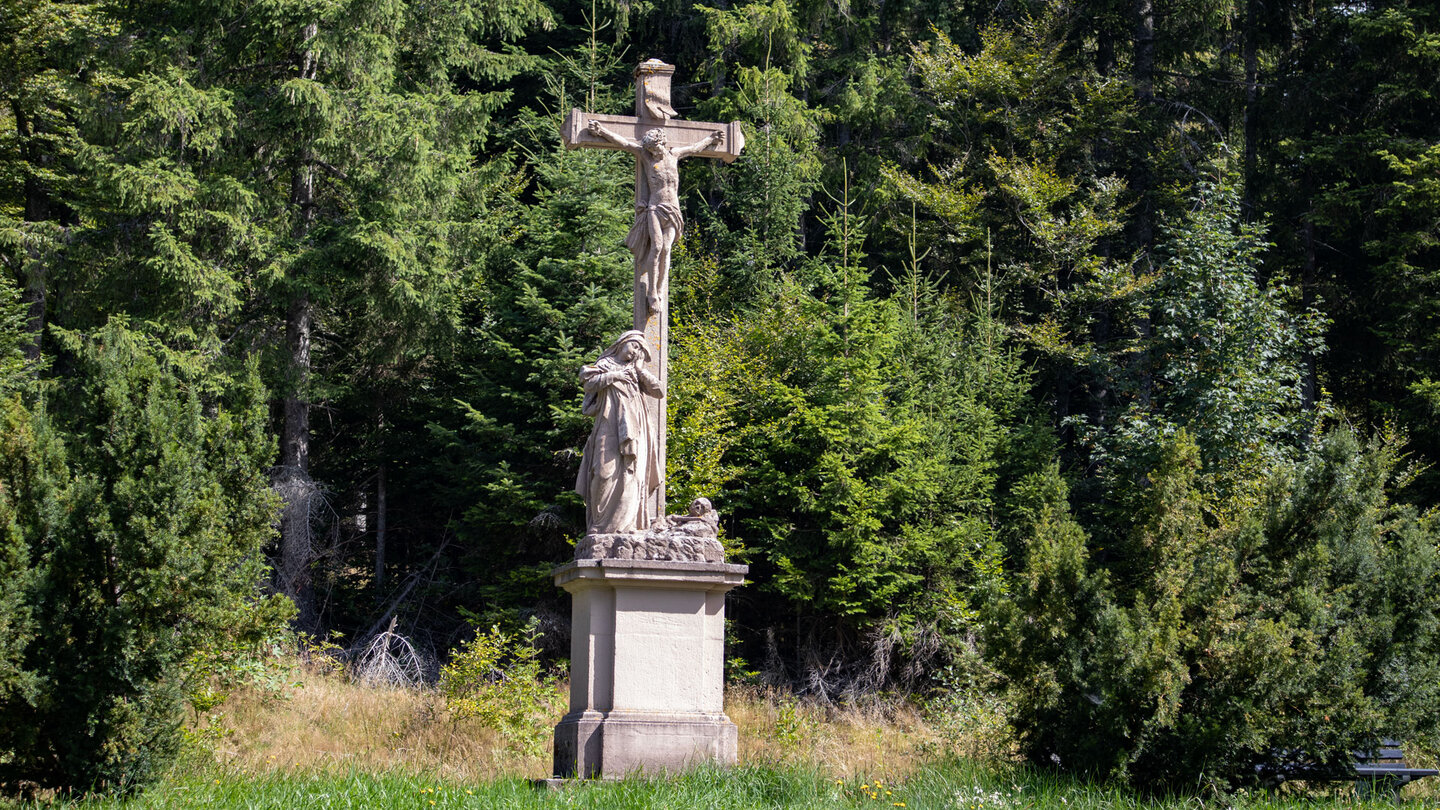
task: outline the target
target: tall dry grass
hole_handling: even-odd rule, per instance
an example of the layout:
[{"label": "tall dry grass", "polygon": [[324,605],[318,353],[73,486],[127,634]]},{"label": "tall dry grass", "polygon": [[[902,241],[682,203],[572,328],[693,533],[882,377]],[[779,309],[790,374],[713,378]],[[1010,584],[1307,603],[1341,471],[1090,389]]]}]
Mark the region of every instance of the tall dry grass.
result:
[{"label": "tall dry grass", "polygon": [[[472,783],[514,776],[536,778],[551,775],[549,730],[541,728],[532,740],[515,740],[471,720],[453,720],[439,691],[360,685],[337,674],[308,672],[297,668],[289,686],[280,690],[241,689],[192,724],[197,753],[202,760],[212,759],[226,769],[247,774],[307,771],[421,772]],[[900,778],[935,760],[936,754],[957,750],[957,739],[908,703],[876,701],[867,706],[817,706],[772,690],[738,686],[728,691],[726,711],[739,727],[741,763],[810,766],[840,778],[875,775]],[[555,722],[565,713],[565,691],[556,689],[550,712]]]},{"label": "tall dry grass", "polygon": [[728,689],[725,709],[740,730],[739,755],[741,763],[794,765],[815,767],[842,779],[857,775],[903,777],[932,761],[944,742],[932,723],[913,705],[898,701],[875,700],[864,704],[824,705],[800,700],[783,692],[746,687]]},{"label": "tall dry grass", "polygon": [[[311,672],[297,666],[284,689],[241,689],[191,725],[198,775],[208,774],[213,762],[241,779],[236,785],[299,778],[418,778],[462,785],[495,784],[506,777],[537,778],[551,775],[549,729],[539,729],[529,749],[476,721],[451,719],[442,694],[435,690],[368,686],[351,682],[337,671]],[[1087,804],[1075,783],[1003,767],[1016,754],[996,705],[960,697],[923,711],[905,702],[874,700],[862,705],[817,705],[774,690],[743,686],[728,690],[726,711],[739,727],[741,765],[759,766],[756,773],[789,767],[784,773],[845,780],[846,791],[865,780],[935,792],[967,799],[953,806],[1080,808],[1141,805],[1133,796],[1113,805],[1114,795]],[[1355,801],[1353,785],[1339,783],[1332,785],[1289,785],[1271,800],[1241,801],[1240,806],[1288,808],[1306,789]],[[1404,789],[1406,801],[1440,808],[1440,779],[1430,779]],[[549,712],[557,722],[565,710],[565,692],[557,687]],[[1411,764],[1429,766],[1435,758],[1416,750]],[[962,789],[939,778],[948,774],[967,784]],[[969,783],[1001,780],[981,791]],[[1021,788],[1005,787],[1018,777],[1025,783]],[[1055,793],[1054,801],[1036,801],[1046,793]]]},{"label": "tall dry grass", "polygon": [[[472,720],[453,720],[442,695],[433,689],[359,684],[337,671],[315,671],[296,665],[283,688],[240,688],[190,724],[196,757],[243,774],[315,771],[422,772],[465,781],[487,780],[520,774],[539,774],[550,769],[548,754],[518,750],[515,742]],[[562,706],[562,695],[557,691],[554,705]]]}]

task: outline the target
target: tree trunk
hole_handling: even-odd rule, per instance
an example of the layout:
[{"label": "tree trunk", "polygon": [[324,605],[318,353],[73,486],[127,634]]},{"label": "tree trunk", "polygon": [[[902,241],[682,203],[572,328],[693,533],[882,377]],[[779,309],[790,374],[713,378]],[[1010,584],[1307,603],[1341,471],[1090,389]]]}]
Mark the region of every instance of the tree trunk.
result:
[{"label": "tree trunk", "polygon": [[1256,105],[1258,95],[1257,14],[1258,0],[1246,0],[1244,39],[1245,89],[1243,175],[1243,200],[1246,217],[1252,217],[1254,209],[1254,186],[1256,171],[1258,117]]},{"label": "tree trunk", "polygon": [[[26,359],[33,364],[39,361],[41,354],[47,304],[46,261],[35,241],[32,239],[21,280],[21,302],[26,305],[26,329],[31,338],[22,349]],[[52,217],[51,198],[35,174],[42,164],[49,162],[35,145],[33,128],[25,111],[18,101],[12,100],[11,109],[24,160],[30,167],[23,184],[25,202],[24,221],[36,223],[47,221]]]},{"label": "tree trunk", "polygon": [[1137,96],[1142,103],[1149,103],[1153,101],[1153,82],[1155,63],[1155,40],[1153,0],[1135,0],[1134,69],[1134,77]]},{"label": "tree trunk", "polygon": [[[1133,79],[1137,100],[1140,104],[1140,130],[1142,134],[1142,155],[1135,163],[1129,179],[1131,189],[1135,196],[1135,216],[1131,230],[1131,237],[1143,272],[1149,270],[1149,250],[1153,243],[1152,200],[1153,179],[1150,165],[1155,151],[1153,139],[1154,118],[1155,28],[1153,0],[1135,0],[1134,56]],[[1149,350],[1135,354],[1139,387],[1138,398],[1143,408],[1150,404],[1153,387],[1153,378]],[[1148,344],[1153,331],[1148,314],[1141,314],[1136,323],[1142,346]]]},{"label": "tree trunk", "polygon": [[308,474],[309,440],[309,405],[305,389],[308,385],[311,368],[311,334],[313,323],[313,309],[306,294],[291,303],[286,322],[287,349],[290,356],[291,390],[284,399],[284,425],[281,444],[281,466]]},{"label": "tree trunk", "polygon": [[382,463],[378,468],[377,479],[376,537],[375,546],[375,582],[377,598],[383,587],[385,579],[387,516],[386,466]]},{"label": "tree trunk", "polygon": [[[1315,289],[1318,283],[1316,264],[1315,235],[1313,212],[1307,211],[1303,229],[1305,249],[1305,257],[1300,284],[1302,300],[1302,311],[1308,312],[1315,304]],[[1306,351],[1305,358],[1304,379],[1302,383],[1302,407],[1306,410],[1313,409],[1317,401],[1318,383],[1318,359],[1315,351]]]},{"label": "tree trunk", "polygon": [[281,562],[278,570],[280,591],[295,601],[298,610],[297,623],[301,628],[314,629],[316,618],[310,586],[309,570],[313,555],[312,532],[312,506],[318,491],[308,471],[310,430],[309,421],[308,385],[311,367],[311,332],[313,324],[313,309],[307,296],[302,295],[290,306],[286,323],[287,348],[290,355],[290,389],[283,401],[284,419],[280,444],[281,457],[275,486],[284,503],[281,531]]},{"label": "tree trunk", "polygon": [[41,357],[47,306],[47,284],[46,263],[38,257],[32,255],[21,294],[21,302],[26,305],[26,330],[29,334],[30,338],[23,347],[25,358],[38,371],[38,362]]},{"label": "tree trunk", "polygon": [[[314,309],[308,292],[298,292],[290,303],[286,317],[286,345],[289,356],[288,390],[284,399],[279,468],[275,485],[285,504],[281,527],[281,562],[278,578],[281,592],[293,599],[297,606],[297,625],[303,629],[314,629],[318,624],[309,576],[313,553],[312,535],[314,503],[319,491],[309,473],[309,386],[312,368],[311,349]],[[314,156],[307,143],[298,149],[296,165],[291,176],[291,203],[297,215],[296,236],[302,243],[312,229],[315,216]],[[318,62],[313,52],[307,50],[296,60],[300,78],[314,79]],[[304,42],[308,44],[318,33],[318,26],[312,23],[304,28]]]},{"label": "tree trunk", "polygon": [[1130,179],[1130,185],[1136,199],[1135,221],[1132,233],[1136,247],[1147,249],[1153,239],[1151,217],[1151,179],[1150,163],[1154,149],[1150,141],[1153,113],[1149,109],[1154,102],[1155,38],[1153,0],[1135,0],[1135,13],[1133,82],[1137,99],[1140,103],[1142,137],[1146,139],[1143,145],[1143,156],[1135,162]]},{"label": "tree trunk", "polygon": [[1115,36],[1113,31],[1108,26],[1101,24],[1094,32],[1096,39],[1095,66],[1099,75],[1108,78],[1114,73],[1116,65]]}]

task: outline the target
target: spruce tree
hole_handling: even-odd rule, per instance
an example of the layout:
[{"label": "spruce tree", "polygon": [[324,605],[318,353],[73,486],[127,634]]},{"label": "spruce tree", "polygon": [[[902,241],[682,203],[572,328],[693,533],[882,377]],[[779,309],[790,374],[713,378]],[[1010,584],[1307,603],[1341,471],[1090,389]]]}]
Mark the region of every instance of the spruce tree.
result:
[{"label": "spruce tree", "polygon": [[36,517],[51,505],[49,500],[19,487],[26,468],[44,469],[48,460],[30,432],[32,416],[23,397],[32,387],[24,352],[33,345],[26,329],[27,312],[18,290],[5,278],[0,276],[0,466],[0,545],[0,702],[32,697],[37,684],[34,672],[24,665],[22,653],[35,636],[33,608],[27,598],[33,584],[32,551],[26,532],[39,522]]},{"label": "spruce tree", "polygon": [[913,688],[942,665],[966,655],[964,637],[974,630],[979,589],[1000,575],[1001,542],[994,516],[1006,499],[997,489],[1019,470],[1035,464],[1032,430],[1021,402],[1028,382],[1018,358],[997,334],[990,310],[974,311],[946,299],[912,267],[910,295],[880,296],[871,291],[863,248],[866,223],[843,191],[827,219],[827,251],[781,279],[764,302],[732,311],[725,282],[712,262],[689,258],[691,295],[677,320],[671,401],[674,452],[687,463],[672,464],[672,495],[709,496],[726,518],[727,541],[736,556],[753,564],[756,591],[734,607],[735,620],[753,637],[764,635],[774,647],[743,652],[769,659],[769,677],[800,683],[826,697],[896,685]]},{"label": "spruce tree", "polygon": [[313,533],[323,497],[311,474],[311,406],[331,394],[332,370],[352,351],[326,339],[340,333],[372,362],[393,369],[454,323],[455,293],[466,231],[456,212],[476,174],[472,163],[506,94],[495,86],[534,62],[502,46],[531,25],[548,22],[550,13],[537,3],[453,6],[440,16],[421,6],[367,2],[325,8],[287,2],[256,7],[219,0],[209,3],[154,4],[114,9],[116,25],[136,46],[121,59],[123,78],[112,85],[111,119],[88,156],[103,192],[87,198],[86,215],[100,227],[70,262],[69,325],[99,324],[111,312],[126,312],[156,322],[175,343],[230,349],[233,357],[264,350],[281,420],[275,484],[288,503],[276,565],[279,586],[302,605],[301,623],[315,624],[309,585]]}]

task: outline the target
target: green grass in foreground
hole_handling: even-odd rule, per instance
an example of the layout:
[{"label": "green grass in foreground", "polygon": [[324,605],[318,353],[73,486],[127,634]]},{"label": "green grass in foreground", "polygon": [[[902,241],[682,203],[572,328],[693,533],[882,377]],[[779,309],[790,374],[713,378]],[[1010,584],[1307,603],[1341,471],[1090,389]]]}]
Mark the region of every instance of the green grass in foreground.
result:
[{"label": "green grass in foreground", "polygon": [[[555,789],[535,789],[529,781],[515,779],[483,784],[444,783],[432,777],[391,773],[304,774],[249,777],[221,773],[180,777],[131,798],[51,804],[47,807],[164,809],[169,808],[286,808],[444,810],[467,808],[601,808],[675,810],[686,808],[884,808],[971,810],[1174,810],[1225,807],[1247,810],[1396,807],[1388,798],[1367,802],[1352,798],[1275,798],[1258,792],[1206,804],[1198,799],[1146,800],[1120,788],[1061,779],[1020,768],[993,770],[960,761],[930,767],[895,785],[872,779],[834,780],[818,772],[798,769],[746,767],[725,771],[705,768],[674,779],[634,779],[615,782],[574,783]],[[1428,799],[1401,800],[1408,807],[1434,807]]]}]

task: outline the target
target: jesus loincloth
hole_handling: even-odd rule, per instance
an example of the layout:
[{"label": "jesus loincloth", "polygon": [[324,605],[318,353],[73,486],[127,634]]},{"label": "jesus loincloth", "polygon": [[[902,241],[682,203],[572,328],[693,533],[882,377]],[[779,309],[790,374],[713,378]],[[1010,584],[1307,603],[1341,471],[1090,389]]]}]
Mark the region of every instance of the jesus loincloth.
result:
[{"label": "jesus loincloth", "polygon": [[636,256],[644,256],[649,251],[650,227],[650,217],[658,217],[662,233],[668,227],[674,229],[677,241],[683,232],[684,224],[683,216],[677,205],[666,203],[649,205],[637,214],[635,221],[626,237],[625,244]]}]

